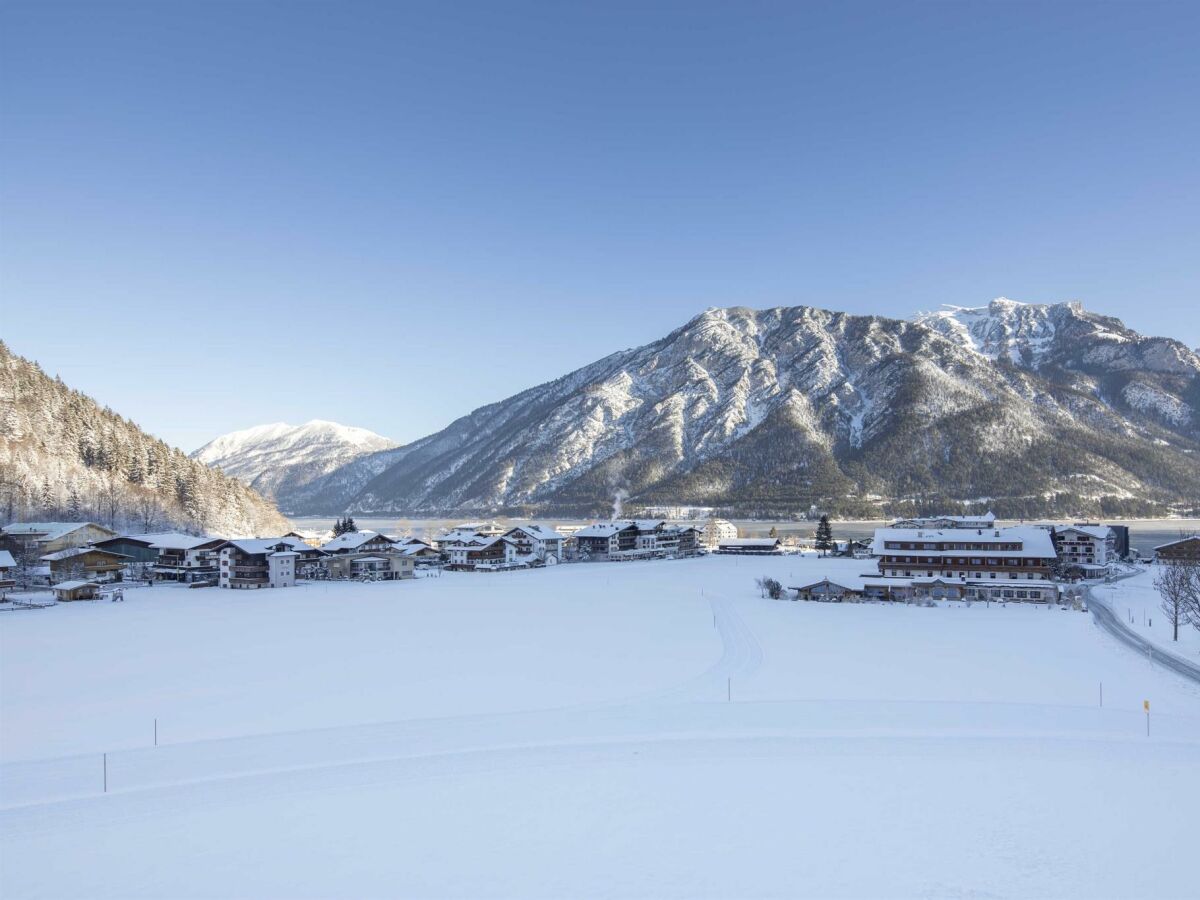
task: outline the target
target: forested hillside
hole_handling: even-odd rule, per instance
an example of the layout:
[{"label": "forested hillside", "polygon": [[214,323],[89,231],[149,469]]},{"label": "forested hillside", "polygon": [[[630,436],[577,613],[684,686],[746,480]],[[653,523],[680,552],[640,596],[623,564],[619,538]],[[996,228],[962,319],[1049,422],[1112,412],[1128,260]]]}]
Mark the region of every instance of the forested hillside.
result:
[{"label": "forested hillside", "polygon": [[242,483],[193,460],[87,396],[48,376],[37,364],[16,355],[0,341],[0,516],[5,520],[91,520],[114,527],[148,531],[170,527],[229,536],[281,533],[288,523],[268,501]]}]

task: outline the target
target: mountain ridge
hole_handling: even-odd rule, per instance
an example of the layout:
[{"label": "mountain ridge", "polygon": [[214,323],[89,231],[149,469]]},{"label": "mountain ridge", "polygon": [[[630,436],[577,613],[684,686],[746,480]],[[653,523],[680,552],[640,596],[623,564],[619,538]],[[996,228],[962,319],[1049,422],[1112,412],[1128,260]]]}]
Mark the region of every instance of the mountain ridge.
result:
[{"label": "mountain ridge", "polygon": [[1175,340],[1140,336],[1118,320],[1086,311],[1080,304],[1023,304],[1001,298],[984,307],[957,307],[908,319],[855,315],[813,307],[709,308],[655,342],[610,354],[571,373],[475,410],[426,438],[362,458],[314,483],[304,508],[321,513],[474,514],[503,511],[601,513],[621,491],[633,502],[712,506],[779,516],[818,508],[861,514],[911,506],[986,502],[1005,515],[1040,515],[1055,511],[1149,511],[1177,501],[1194,504],[1200,492],[1200,357]]}]

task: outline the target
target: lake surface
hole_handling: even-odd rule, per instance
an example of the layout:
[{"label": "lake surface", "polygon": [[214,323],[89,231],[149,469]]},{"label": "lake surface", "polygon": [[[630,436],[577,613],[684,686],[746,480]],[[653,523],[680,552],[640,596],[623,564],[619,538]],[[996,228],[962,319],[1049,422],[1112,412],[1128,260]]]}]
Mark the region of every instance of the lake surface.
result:
[{"label": "lake surface", "polygon": [[[1130,546],[1145,555],[1151,555],[1154,547],[1176,539],[1182,534],[1200,533],[1200,519],[1155,519],[1151,520],[1117,520],[1104,523],[1130,526]],[[429,519],[410,519],[395,517],[355,517],[356,525],[363,530],[373,530],[389,534],[410,533],[418,537],[431,538],[444,530],[468,520],[461,518]],[[813,521],[802,522],[734,519],[741,537],[766,537],[773,527],[779,537],[794,536],[805,539],[813,538],[817,522]],[[834,539],[864,539],[872,537],[875,529],[889,524],[890,520],[833,521]],[[332,529],[335,519],[331,517],[293,517],[290,521],[297,530],[323,531]],[[547,517],[539,520],[555,525],[590,525],[592,520]],[[1038,524],[1057,520],[1037,520],[1026,523],[1001,519],[999,525]],[[496,518],[497,525],[519,524],[521,520]]]}]

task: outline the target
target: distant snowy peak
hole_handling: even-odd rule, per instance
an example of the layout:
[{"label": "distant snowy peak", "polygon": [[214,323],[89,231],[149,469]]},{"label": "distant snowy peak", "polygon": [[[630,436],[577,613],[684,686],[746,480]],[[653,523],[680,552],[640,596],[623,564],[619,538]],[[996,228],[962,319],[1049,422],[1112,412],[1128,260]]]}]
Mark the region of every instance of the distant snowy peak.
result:
[{"label": "distant snowy peak", "polygon": [[395,442],[366,429],[315,419],[297,427],[286,423],[266,424],[222,435],[195,452],[192,457],[211,465],[219,464],[219,460],[258,450],[276,451],[285,447],[304,449],[322,445],[340,447],[367,453],[396,446]]},{"label": "distant snowy peak", "polygon": [[222,435],[191,454],[194,459],[243,480],[284,505],[290,495],[330,473],[364,457],[397,447],[396,443],[369,430],[321,420],[313,420],[298,426],[282,423],[267,424]]}]

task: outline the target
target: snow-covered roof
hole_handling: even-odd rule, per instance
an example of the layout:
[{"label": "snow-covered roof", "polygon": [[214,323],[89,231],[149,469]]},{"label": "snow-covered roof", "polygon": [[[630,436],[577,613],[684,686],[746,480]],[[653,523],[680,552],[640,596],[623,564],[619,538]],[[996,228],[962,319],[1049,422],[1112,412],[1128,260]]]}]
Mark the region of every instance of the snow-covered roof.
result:
[{"label": "snow-covered roof", "polygon": [[72,580],[68,581],[63,581],[51,586],[53,590],[72,590],[88,586],[95,587],[100,586],[95,582],[80,580]]},{"label": "snow-covered roof", "polygon": [[254,555],[267,553],[280,544],[284,544],[299,552],[309,551],[313,549],[303,542],[294,538],[259,538],[257,539],[235,539],[227,542],[244,553]]},{"label": "snow-covered roof", "polygon": [[555,529],[551,526],[538,523],[529,523],[515,526],[505,533],[510,535],[513,531],[520,530],[539,540],[554,540],[561,539],[562,535]]},{"label": "snow-covered roof", "polygon": [[209,536],[198,536],[175,532],[156,533],[122,535],[118,537],[144,542],[155,549],[171,549],[186,550],[217,540]]},{"label": "snow-covered roof", "polygon": [[652,519],[648,520],[629,520],[626,525],[631,524],[636,526],[639,531],[652,531],[657,529],[658,527],[666,525],[666,521],[659,519]]},{"label": "snow-covered roof", "polygon": [[802,564],[803,568],[796,576],[797,584],[788,589],[808,587],[826,581],[848,587],[855,587],[865,578],[878,574],[875,564],[868,560],[859,561],[825,557],[814,559],[805,559]]},{"label": "snow-covered roof", "polygon": [[613,534],[630,527],[632,523],[626,522],[612,523],[614,522],[605,522],[591,525],[581,529],[574,534],[575,538],[588,538],[611,537]]},{"label": "snow-covered roof", "polygon": [[426,551],[435,552],[433,548],[421,543],[401,545],[395,548],[397,553],[403,556],[415,556]]},{"label": "snow-covered roof", "polygon": [[466,547],[469,553],[488,548],[498,543],[515,544],[512,540],[502,535],[495,535],[487,537],[477,537],[473,543]]},{"label": "snow-covered roof", "polygon": [[480,536],[479,531],[473,528],[465,527],[457,527],[438,536],[435,540],[440,543],[446,543],[458,541],[466,541]]},{"label": "snow-covered roof", "polygon": [[1021,542],[1022,550],[985,551],[973,550],[962,551],[978,556],[994,553],[1000,556],[1017,557],[1050,558],[1057,556],[1050,533],[1046,528],[1035,526],[1014,526],[1000,529],[946,529],[942,530],[891,528],[875,529],[873,548],[877,554],[886,552],[885,542],[960,543],[974,543],[993,544]]},{"label": "snow-covered roof", "polygon": [[69,548],[41,556],[40,560],[49,562],[60,561],[92,553],[100,554],[121,559],[130,559],[127,555],[121,554],[95,547],[79,547],[77,548]]},{"label": "snow-covered roof", "polygon": [[111,530],[92,522],[23,522],[9,524],[1,530],[8,535],[43,535],[45,540],[51,541],[84,527],[91,526],[107,531]]},{"label": "snow-covered roof", "polygon": [[1053,529],[1055,534],[1063,534],[1069,532],[1077,532],[1101,540],[1106,540],[1111,534],[1111,527],[1102,525],[1069,525],[1065,526],[1057,526]]},{"label": "snow-covered roof", "polygon": [[1200,535],[1191,535],[1174,540],[1161,545],[1156,546],[1152,549],[1158,550],[1179,545],[1187,542],[1200,540]]},{"label": "snow-covered roof", "polygon": [[322,545],[320,549],[326,552],[331,552],[346,549],[356,549],[374,538],[382,538],[387,541],[394,543],[393,539],[374,531],[345,532]]},{"label": "snow-covered roof", "polygon": [[17,564],[9,551],[4,551],[0,550],[0,568],[6,568],[13,567]]},{"label": "snow-covered roof", "polygon": [[294,557],[300,555],[298,551],[291,550],[293,551],[276,551],[269,554],[270,557]]}]

